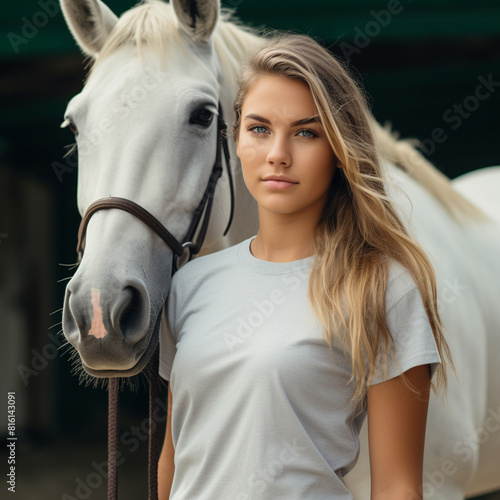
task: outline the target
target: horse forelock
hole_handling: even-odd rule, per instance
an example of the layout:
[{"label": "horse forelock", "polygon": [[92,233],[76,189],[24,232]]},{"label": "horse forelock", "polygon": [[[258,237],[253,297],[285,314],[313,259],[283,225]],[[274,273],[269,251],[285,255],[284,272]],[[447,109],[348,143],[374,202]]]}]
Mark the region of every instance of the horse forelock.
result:
[{"label": "horse forelock", "polygon": [[92,62],[91,72],[104,60],[124,46],[136,47],[141,55],[146,47],[151,48],[163,59],[168,46],[182,47],[181,35],[176,24],[175,14],[171,5],[157,0],[147,0],[143,3],[139,4],[122,14],[100,51]]},{"label": "horse forelock", "polygon": [[[142,58],[145,48],[151,49],[157,54],[160,60],[164,62],[168,49],[179,51],[187,49],[177,23],[177,19],[173,8],[170,3],[159,0],[147,0],[123,13],[98,55],[92,60],[89,76],[99,63],[124,46],[137,47],[139,53]],[[224,75],[229,82],[235,80],[239,70],[241,61],[245,56],[248,49],[252,47],[261,40],[257,30],[243,25],[235,15],[233,9],[223,8],[213,35],[215,51],[219,59]]]}]

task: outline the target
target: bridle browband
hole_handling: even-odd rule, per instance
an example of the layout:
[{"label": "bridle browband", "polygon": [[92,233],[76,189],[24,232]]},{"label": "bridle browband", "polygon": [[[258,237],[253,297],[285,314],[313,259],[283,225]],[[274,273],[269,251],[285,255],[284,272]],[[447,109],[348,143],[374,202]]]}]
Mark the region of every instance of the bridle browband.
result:
[{"label": "bridle browband", "polygon": [[[90,219],[96,212],[105,209],[118,209],[126,211],[140,220],[154,231],[167,245],[173,253],[172,275],[178,268],[178,261],[183,255],[187,247],[189,251],[188,261],[200,252],[207,232],[217,181],[222,176],[222,158],[221,149],[223,149],[229,182],[231,203],[229,220],[223,236],[227,234],[232,222],[234,211],[234,188],[231,170],[229,149],[227,139],[227,126],[223,118],[222,108],[219,101],[218,108],[218,123],[216,157],[214,165],[204,194],[198,206],[195,210],[189,227],[181,243],[172,234],[157,218],[141,206],[130,200],[118,197],[109,197],[98,199],[89,206],[82,219],[78,233],[77,253],[80,261],[83,256],[86,230]],[[196,241],[193,241],[204,211],[205,213]]]},{"label": "bridle browband", "polygon": [[[223,148],[229,182],[231,203],[229,220],[223,235],[225,236],[231,227],[234,211],[234,190],[227,137],[227,126],[223,118],[222,107],[219,101],[218,106],[218,116],[216,158],[209,180],[201,201],[195,210],[189,227],[181,244],[155,216],[133,201],[118,197],[101,198],[91,204],[86,211],[79,226],[77,250],[79,263],[83,257],[86,231],[89,221],[93,214],[104,209],[118,209],[128,212],[148,226],[166,243],[173,253],[172,268],[172,275],[177,271],[180,259],[187,248],[189,252],[188,261],[201,250],[207,231],[217,182],[222,174],[222,150]],[[158,500],[158,423],[154,418],[158,408],[159,387],[160,383],[158,371],[158,348],[152,356],[152,374],[148,375],[149,389],[149,424],[148,469],[148,500]],[[116,500],[118,493],[117,455],[118,445],[118,407],[119,377],[110,377],[108,389],[108,491],[107,496],[108,500]],[[200,226],[203,213],[205,214]]]}]

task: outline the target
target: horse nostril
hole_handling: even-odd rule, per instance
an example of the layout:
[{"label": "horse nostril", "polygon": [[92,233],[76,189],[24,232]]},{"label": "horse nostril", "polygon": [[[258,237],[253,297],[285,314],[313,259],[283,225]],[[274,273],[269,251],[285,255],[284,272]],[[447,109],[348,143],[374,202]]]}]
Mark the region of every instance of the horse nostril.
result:
[{"label": "horse nostril", "polygon": [[80,329],[79,324],[72,307],[71,306],[72,298],[72,294],[68,287],[65,293],[65,301],[63,309],[62,320],[63,332],[66,338],[72,343],[78,342],[80,337]]},{"label": "horse nostril", "polygon": [[150,318],[148,301],[145,296],[145,292],[133,286],[126,286],[122,292],[123,296],[117,318],[120,331],[126,340],[134,342],[143,339],[144,331],[148,327]]}]

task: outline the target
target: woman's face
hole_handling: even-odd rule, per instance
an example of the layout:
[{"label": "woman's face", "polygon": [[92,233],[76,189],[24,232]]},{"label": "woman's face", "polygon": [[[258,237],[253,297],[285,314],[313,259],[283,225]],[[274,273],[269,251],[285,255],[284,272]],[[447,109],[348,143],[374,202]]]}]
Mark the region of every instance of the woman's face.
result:
[{"label": "woman's face", "polygon": [[[241,122],[237,147],[237,154],[241,161],[244,180],[248,189],[257,202],[260,209],[282,214],[311,213],[318,217],[322,210],[335,169],[335,157],[322,126],[311,94],[307,85],[303,82],[287,77],[271,75],[265,75],[257,78],[250,88],[242,105]],[[285,180],[269,180],[269,177],[285,177]]]}]

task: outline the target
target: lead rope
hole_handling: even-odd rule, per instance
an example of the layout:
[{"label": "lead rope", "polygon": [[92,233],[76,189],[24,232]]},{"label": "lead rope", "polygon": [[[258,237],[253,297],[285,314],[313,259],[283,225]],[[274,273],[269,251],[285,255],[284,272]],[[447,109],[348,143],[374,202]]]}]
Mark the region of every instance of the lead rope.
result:
[{"label": "lead rope", "polygon": [[[158,356],[154,356],[154,359],[152,368],[153,372],[148,376],[149,390],[149,431],[148,454],[148,500],[158,500],[158,446],[159,426],[155,416],[158,416],[158,401],[160,390],[160,382],[158,373]],[[108,489],[107,496],[108,500],[117,500],[118,490],[117,456],[119,427],[118,422],[119,378],[110,378],[108,390]]]},{"label": "lead rope", "polygon": [[109,378],[108,393],[108,491],[107,496],[108,500],[116,500],[118,491],[117,462],[118,430],[118,400],[119,378]]},{"label": "lead rope", "polygon": [[149,389],[149,431],[148,454],[148,500],[158,500],[158,449],[159,425],[156,419],[158,414],[158,403],[160,391],[159,362],[159,354],[157,349],[153,357],[152,370],[148,375]]}]

